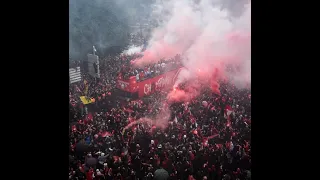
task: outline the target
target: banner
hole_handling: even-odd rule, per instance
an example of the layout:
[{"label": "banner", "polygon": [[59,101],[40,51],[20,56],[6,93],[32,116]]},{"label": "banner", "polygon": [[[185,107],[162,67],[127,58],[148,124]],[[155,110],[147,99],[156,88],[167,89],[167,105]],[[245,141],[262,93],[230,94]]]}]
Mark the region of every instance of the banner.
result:
[{"label": "banner", "polygon": [[138,92],[139,98],[144,97],[142,96],[150,95],[157,91],[163,90],[167,88],[172,88],[172,87],[182,68],[178,68],[178,69],[173,70],[157,76],[152,78],[148,79],[138,82],[136,82],[136,77],[134,76],[130,77],[129,80],[125,80],[119,79],[117,82],[117,88],[127,92],[129,92],[133,93]]},{"label": "banner", "polygon": [[80,96],[80,101],[81,99],[82,103],[86,105],[87,104],[88,104],[92,103],[91,99],[90,99],[85,96]]},{"label": "banner", "polygon": [[77,68],[70,68],[69,71],[70,82],[71,84],[77,82],[81,81],[81,74],[80,67],[75,67]]},{"label": "banner", "polygon": [[181,70],[181,69],[182,68],[167,72],[164,74],[157,76],[153,78],[142,81],[138,83],[137,84],[138,94],[140,98],[145,96],[150,95],[157,91],[166,90],[171,89],[175,82],[178,75]]},{"label": "banner", "polygon": [[117,83],[117,88],[118,88],[124,91],[128,92],[132,92],[130,87],[131,85],[129,84],[133,84],[133,82],[129,80],[125,81],[126,80],[118,80]]}]

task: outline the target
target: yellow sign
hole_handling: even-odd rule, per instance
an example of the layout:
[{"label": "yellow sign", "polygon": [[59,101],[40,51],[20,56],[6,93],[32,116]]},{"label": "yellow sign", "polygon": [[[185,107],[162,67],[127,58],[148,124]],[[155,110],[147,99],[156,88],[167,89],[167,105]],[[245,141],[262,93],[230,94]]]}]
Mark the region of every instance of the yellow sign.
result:
[{"label": "yellow sign", "polygon": [[83,104],[86,104],[84,105],[92,103],[91,99],[86,97],[87,96],[80,96],[80,98]]}]

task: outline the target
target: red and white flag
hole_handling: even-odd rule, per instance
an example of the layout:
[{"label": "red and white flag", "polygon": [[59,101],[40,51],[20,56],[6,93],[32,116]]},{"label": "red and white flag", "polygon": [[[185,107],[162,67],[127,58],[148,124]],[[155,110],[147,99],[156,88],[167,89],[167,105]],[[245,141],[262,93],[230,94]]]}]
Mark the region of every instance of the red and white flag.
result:
[{"label": "red and white flag", "polygon": [[93,121],[93,117],[92,113],[88,113],[87,118],[88,121]]},{"label": "red and white flag", "polygon": [[173,121],[174,123],[178,123],[178,122],[176,115]]},{"label": "red and white flag", "polygon": [[230,120],[230,116],[233,111],[232,107],[230,105],[226,105],[225,110],[224,117],[229,120]]},{"label": "red and white flag", "polygon": [[104,137],[109,136],[113,136],[113,134],[107,131],[106,131],[100,134],[102,135],[100,136]]}]

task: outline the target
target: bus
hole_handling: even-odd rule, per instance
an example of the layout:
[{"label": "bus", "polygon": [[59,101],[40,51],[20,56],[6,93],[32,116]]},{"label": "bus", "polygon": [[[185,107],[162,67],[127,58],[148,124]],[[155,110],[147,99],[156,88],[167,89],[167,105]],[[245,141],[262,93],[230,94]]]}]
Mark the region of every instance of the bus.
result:
[{"label": "bus", "polygon": [[137,82],[135,76],[130,77],[125,80],[120,78],[118,78],[116,87],[117,85],[118,92],[120,92],[121,96],[133,99],[136,99],[148,96],[153,94],[158,91],[164,91],[168,90],[172,88],[178,76],[178,75],[183,68],[184,67],[179,67],[175,69],[174,69],[153,77],[151,78],[146,79]]}]

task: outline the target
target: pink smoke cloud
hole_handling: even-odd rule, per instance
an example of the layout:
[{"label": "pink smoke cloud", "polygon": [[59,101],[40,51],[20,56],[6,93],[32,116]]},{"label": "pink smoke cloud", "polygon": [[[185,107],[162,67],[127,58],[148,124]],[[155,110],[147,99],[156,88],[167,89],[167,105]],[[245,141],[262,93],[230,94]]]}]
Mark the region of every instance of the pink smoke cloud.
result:
[{"label": "pink smoke cloud", "polygon": [[[176,0],[174,1],[166,1],[156,6],[163,12],[164,10],[168,12],[157,17],[163,20],[163,23],[153,31],[151,38],[148,42],[148,46],[142,58],[138,59],[134,62],[134,66],[142,66],[146,64],[151,64],[160,61],[161,58],[172,58],[177,54],[181,54],[184,68],[179,74],[173,87],[171,92],[167,95],[168,102],[184,102],[189,101],[200,94],[202,87],[210,87],[214,93],[220,94],[220,87],[219,82],[223,80],[232,81],[238,88],[247,88],[251,83],[251,1],[244,5],[242,15],[235,17],[227,10],[222,8],[223,1],[201,0],[196,1],[182,0]],[[231,65],[238,68],[235,72],[228,71],[226,66]],[[187,82],[188,86],[184,89],[178,89],[179,85]],[[162,121],[167,123],[168,119]]]},{"label": "pink smoke cloud", "polygon": [[[158,6],[168,11],[167,15],[163,15],[164,23],[154,30],[148,46],[143,57],[137,60],[135,64],[137,66],[158,62],[161,58],[169,58],[173,57],[177,54],[182,54],[183,60],[183,64],[189,72],[180,74],[177,81],[181,83],[194,79],[198,76],[197,69],[203,69],[202,75],[213,78],[211,81],[213,86],[222,79],[228,79],[236,81],[236,85],[246,84],[251,81],[251,4],[250,2],[245,5],[243,14],[238,17],[233,17],[231,13],[221,7],[223,1],[216,1],[213,3],[209,0],[194,1],[182,0],[166,1],[162,4],[158,4]],[[240,67],[240,71],[234,73],[226,72],[225,67],[229,63]],[[218,67],[219,73],[216,72]],[[214,78],[212,74],[216,74]]]},{"label": "pink smoke cloud", "polygon": [[155,126],[155,127],[163,129],[167,128],[169,124],[170,112],[168,107],[167,104],[163,104],[161,108],[160,107],[160,111],[156,117],[152,119],[147,117],[142,118],[138,120],[131,122],[125,127],[123,131],[125,131],[134,126],[134,125],[141,124],[147,124],[151,126]]},{"label": "pink smoke cloud", "polygon": [[187,93],[183,90],[178,90],[176,89],[172,91],[167,95],[167,100],[168,98],[169,102],[186,102],[192,99],[192,95],[191,97],[190,93]]}]

